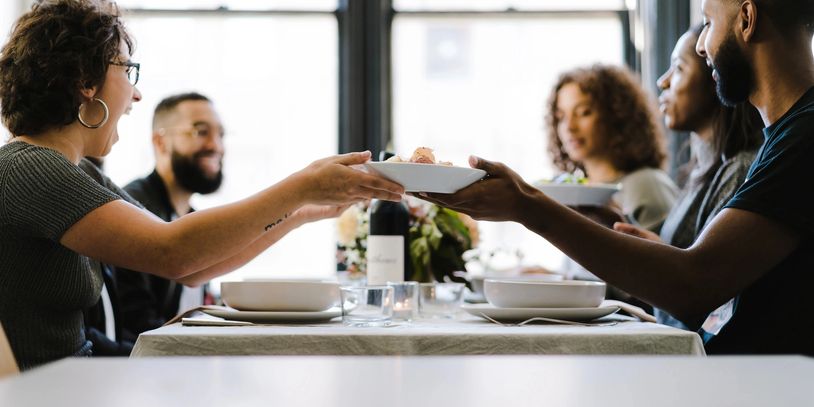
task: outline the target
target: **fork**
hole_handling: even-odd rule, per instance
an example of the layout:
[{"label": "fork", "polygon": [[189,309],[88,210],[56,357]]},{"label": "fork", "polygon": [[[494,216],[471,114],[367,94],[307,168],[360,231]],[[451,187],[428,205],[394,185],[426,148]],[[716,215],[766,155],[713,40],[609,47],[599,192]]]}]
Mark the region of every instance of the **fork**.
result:
[{"label": "fork", "polygon": [[480,316],[489,321],[502,326],[508,327],[519,326],[523,326],[529,323],[537,321],[554,323],[566,325],[583,326],[613,326],[619,323],[616,321],[599,323],[587,323],[542,317],[536,317],[514,324],[509,324],[500,322],[480,312]]}]

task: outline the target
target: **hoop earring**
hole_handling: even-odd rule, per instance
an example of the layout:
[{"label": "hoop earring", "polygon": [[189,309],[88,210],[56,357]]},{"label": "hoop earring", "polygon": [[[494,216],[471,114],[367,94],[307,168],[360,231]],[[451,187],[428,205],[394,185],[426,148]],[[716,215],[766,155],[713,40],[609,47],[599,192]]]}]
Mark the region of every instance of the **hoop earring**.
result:
[{"label": "hoop earring", "polygon": [[95,129],[100,127],[104,125],[108,121],[109,117],[109,111],[108,107],[104,101],[98,98],[94,97],[90,100],[93,102],[98,102],[102,107],[104,111],[104,117],[99,123],[95,124],[89,124],[82,118],[81,111],[84,103],[80,104],[77,115],[78,120],[80,124],[87,128],[91,129]]}]

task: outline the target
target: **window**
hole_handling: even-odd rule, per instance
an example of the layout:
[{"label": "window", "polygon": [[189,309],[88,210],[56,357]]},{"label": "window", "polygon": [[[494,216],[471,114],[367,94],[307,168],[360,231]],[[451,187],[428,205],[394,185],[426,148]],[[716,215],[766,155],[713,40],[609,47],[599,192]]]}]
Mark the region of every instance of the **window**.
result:
[{"label": "window", "polygon": [[[141,77],[138,86],[144,100],[134,105],[130,116],[124,116],[119,124],[120,140],[106,160],[106,171],[116,183],[123,186],[135,178],[147,175],[154,167],[150,125],[153,107],[165,96],[191,90],[199,91],[212,99],[226,127],[223,186],[216,194],[194,197],[193,206],[201,209],[236,201],[269,186],[320,157],[336,154],[338,147],[337,21],[333,13],[336,1],[321,1],[324,12],[297,13],[154,10],[135,9],[126,14],[125,20],[137,43],[133,60],[141,63]],[[324,221],[299,228],[249,264],[224,278],[229,280],[250,277],[332,277],[335,272],[335,234],[333,221]],[[121,7],[174,7],[220,5],[223,1],[212,2],[131,0],[118,2]],[[277,6],[299,7],[301,2],[230,1],[228,5]]]},{"label": "window", "polygon": [[[560,72],[579,66],[600,62],[620,65],[624,63],[624,26],[618,10],[589,11],[478,12],[460,13],[473,2],[400,0],[395,5],[416,7],[417,12],[397,13],[393,23],[393,136],[396,151],[407,154],[420,145],[434,148],[439,159],[452,161],[455,165],[466,166],[469,153],[504,162],[530,181],[553,177],[554,170],[547,155],[543,113],[550,89]],[[481,248],[488,250],[499,248],[522,251],[525,264],[539,264],[556,270],[560,265],[563,255],[537,235],[516,224],[481,222]],[[516,1],[510,4],[504,1],[477,2],[481,7],[512,6],[517,10],[527,5],[540,5],[542,2]],[[580,7],[624,7],[620,1],[580,2]],[[439,3],[456,11],[437,11]],[[571,6],[571,2],[551,2],[557,6]],[[420,8],[432,5],[431,12]]]}]

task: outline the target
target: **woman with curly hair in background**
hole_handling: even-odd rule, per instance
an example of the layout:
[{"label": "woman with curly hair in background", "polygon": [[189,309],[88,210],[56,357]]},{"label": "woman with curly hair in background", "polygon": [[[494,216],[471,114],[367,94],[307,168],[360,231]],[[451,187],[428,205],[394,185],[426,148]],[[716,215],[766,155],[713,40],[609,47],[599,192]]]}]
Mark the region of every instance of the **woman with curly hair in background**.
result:
[{"label": "woman with curly hair in background", "polygon": [[[624,68],[602,65],[596,65],[563,73],[553,88],[547,107],[548,149],[554,164],[559,170],[569,173],[582,170],[590,182],[620,184],[623,189],[612,198],[611,205],[622,213],[629,222],[650,230],[657,230],[674,204],[678,192],[674,183],[662,169],[666,157],[663,132],[657,121],[653,105],[633,74]],[[610,226],[615,219],[608,212],[601,222]],[[591,208],[586,211],[596,214]]]},{"label": "woman with curly hair in background", "polygon": [[[677,187],[662,169],[666,157],[663,132],[657,121],[653,105],[634,75],[624,68],[604,65],[595,65],[564,72],[553,87],[547,107],[548,149],[555,167],[566,173],[583,172],[591,183],[619,184],[622,190],[614,195],[608,207],[578,207],[581,213],[609,227],[619,220],[651,230],[658,230],[674,204],[678,193]],[[560,272],[568,278],[598,280],[592,273],[570,259],[566,259]],[[609,297],[636,302],[626,294],[609,288]]]}]

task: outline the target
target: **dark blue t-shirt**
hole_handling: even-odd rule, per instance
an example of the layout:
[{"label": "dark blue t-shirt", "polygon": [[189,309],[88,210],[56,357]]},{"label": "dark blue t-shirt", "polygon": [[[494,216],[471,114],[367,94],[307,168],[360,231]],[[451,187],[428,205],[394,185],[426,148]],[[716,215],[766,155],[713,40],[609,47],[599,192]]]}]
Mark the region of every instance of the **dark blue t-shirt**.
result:
[{"label": "dark blue t-shirt", "polygon": [[[744,210],[759,214],[794,230],[800,238],[800,244],[793,252],[736,297],[722,313],[716,315],[719,330],[701,328],[708,354],[729,353],[788,353],[814,355],[814,218],[811,213],[814,200],[814,88],[810,88],[784,116],[764,130],[765,141],[749,171],[746,180],[726,207]],[[763,239],[763,236],[748,236],[749,239]]]}]

